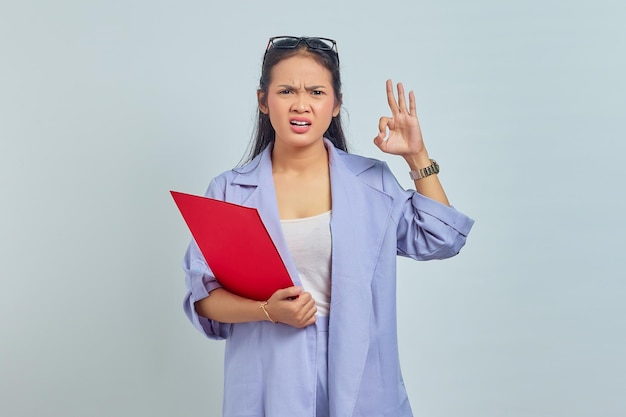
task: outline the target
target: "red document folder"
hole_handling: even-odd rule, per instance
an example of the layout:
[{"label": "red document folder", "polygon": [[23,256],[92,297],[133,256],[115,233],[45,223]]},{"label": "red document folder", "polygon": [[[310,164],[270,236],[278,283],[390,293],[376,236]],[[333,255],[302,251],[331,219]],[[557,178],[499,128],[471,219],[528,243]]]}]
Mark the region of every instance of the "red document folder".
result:
[{"label": "red document folder", "polygon": [[256,209],[242,206],[218,200],[178,192],[170,191],[202,254],[219,283],[226,289],[236,294],[250,299],[262,301],[267,300],[276,290],[293,286],[293,283],[281,258]]}]

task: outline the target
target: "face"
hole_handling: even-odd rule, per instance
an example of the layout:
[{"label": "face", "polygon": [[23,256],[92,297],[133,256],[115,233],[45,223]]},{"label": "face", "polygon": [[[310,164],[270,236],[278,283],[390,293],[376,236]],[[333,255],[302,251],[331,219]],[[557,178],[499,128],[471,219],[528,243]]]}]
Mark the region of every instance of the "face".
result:
[{"label": "face", "polygon": [[276,64],[271,71],[271,79],[266,98],[259,92],[259,107],[262,112],[269,115],[270,121],[276,133],[276,146],[304,147],[320,143],[333,118],[339,114],[340,108],[340,103],[336,102],[331,73],[311,57],[304,55],[295,55]]}]

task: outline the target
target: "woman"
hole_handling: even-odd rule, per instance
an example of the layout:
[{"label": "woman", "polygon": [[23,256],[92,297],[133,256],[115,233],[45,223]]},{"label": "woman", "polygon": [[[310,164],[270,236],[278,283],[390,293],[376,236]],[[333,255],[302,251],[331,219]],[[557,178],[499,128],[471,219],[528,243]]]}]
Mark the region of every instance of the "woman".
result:
[{"label": "woman", "polygon": [[402,189],[384,162],[347,153],[340,117],[341,87],[336,42],[325,38],[279,37],[270,39],[264,58],[258,94],[259,114],[257,133],[248,162],[213,179],[206,196],[257,208],[296,286],[277,291],[267,300],[248,300],[227,291],[216,281],[194,242],[190,244],[184,262],[188,290],[184,310],[194,325],[211,339],[226,339],[223,416],[334,416],[384,416],[403,417],[412,415],[399,366],[396,327],[396,258],[397,254],[420,260],[441,259],[458,254],[474,221],[451,207],[437,177],[439,166],[430,159],[423,142],[416,113],[414,93],[410,91],[408,107],[402,83],[397,85],[397,100],[390,80],[386,82],[387,96],[392,116],[379,119],[379,132],[373,141],[383,152],[403,156],[409,167],[417,191]]}]

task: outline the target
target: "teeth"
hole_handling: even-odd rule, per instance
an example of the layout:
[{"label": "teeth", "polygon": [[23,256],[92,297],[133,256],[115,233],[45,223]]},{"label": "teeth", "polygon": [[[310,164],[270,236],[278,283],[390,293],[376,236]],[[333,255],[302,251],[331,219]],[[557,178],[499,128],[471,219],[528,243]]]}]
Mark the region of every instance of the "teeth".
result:
[{"label": "teeth", "polygon": [[302,121],[291,121],[291,124],[299,126],[305,126],[309,125],[309,123]]}]

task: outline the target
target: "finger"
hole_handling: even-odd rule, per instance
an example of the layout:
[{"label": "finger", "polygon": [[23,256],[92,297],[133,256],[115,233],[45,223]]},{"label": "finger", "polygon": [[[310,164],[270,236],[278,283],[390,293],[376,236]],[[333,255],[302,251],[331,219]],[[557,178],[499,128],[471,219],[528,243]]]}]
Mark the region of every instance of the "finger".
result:
[{"label": "finger", "polygon": [[[295,307],[299,314],[304,318],[308,317],[312,308],[315,308],[315,302],[311,297],[304,302],[300,302],[300,299],[299,302],[299,306]],[[302,296],[299,298],[303,298]]]},{"label": "finger", "polygon": [[402,83],[398,83],[397,85],[398,95],[398,103],[399,111],[402,112],[408,113],[408,111],[405,98],[405,93],[404,88]]},{"label": "finger", "polygon": [[316,320],[315,314],[317,313],[317,308],[314,307],[310,312],[310,314],[306,321],[307,321],[307,324],[311,324],[315,322]]},{"label": "finger", "polygon": [[317,312],[317,306],[316,308],[314,301],[313,304],[309,306],[307,306],[306,312],[303,319],[304,322],[309,323],[310,319],[314,317]]},{"label": "finger", "polygon": [[381,146],[381,145],[384,141],[384,136],[380,134],[373,139],[374,144],[379,147]]},{"label": "finger", "polygon": [[312,302],[314,303],[314,301],[311,294],[307,292],[302,292],[304,293],[301,293],[298,299],[298,301],[299,305],[304,306]]},{"label": "finger", "polygon": [[410,111],[410,115],[415,116],[415,118],[417,113],[416,110],[416,104],[415,95],[413,91],[410,91],[409,94]]},{"label": "finger", "polygon": [[304,328],[315,323],[316,321],[316,316],[314,315],[298,323],[295,327],[300,328]]},{"label": "finger", "polygon": [[293,325],[296,327],[301,328],[313,323],[311,320],[313,318],[317,310],[313,301],[311,304],[307,303],[306,305],[302,306],[293,312]]},{"label": "finger", "polygon": [[386,88],[388,104],[393,114],[399,113],[399,109],[395,98],[393,90],[393,84],[391,80],[389,79],[386,83]]},{"label": "finger", "polygon": [[383,116],[379,120],[379,126],[378,124],[379,132],[379,137],[382,133],[383,137],[387,135],[386,134],[388,128],[392,122],[392,118]]},{"label": "finger", "polygon": [[393,121],[393,119],[388,117],[381,117],[379,121],[379,131],[378,135],[374,138],[374,142],[377,147],[381,148],[384,144],[386,140],[387,134],[387,130],[390,125]]}]

